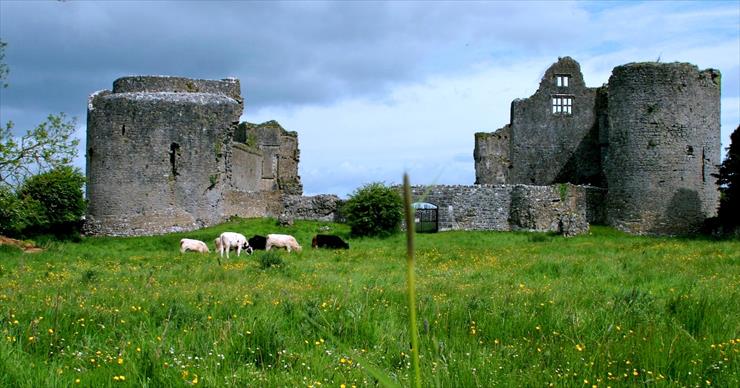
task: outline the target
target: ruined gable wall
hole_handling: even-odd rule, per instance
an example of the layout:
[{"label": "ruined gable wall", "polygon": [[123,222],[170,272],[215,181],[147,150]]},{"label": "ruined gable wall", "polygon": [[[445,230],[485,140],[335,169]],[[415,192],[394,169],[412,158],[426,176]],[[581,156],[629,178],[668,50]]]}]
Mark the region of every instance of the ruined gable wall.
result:
[{"label": "ruined gable wall", "polygon": [[202,86],[209,92],[190,92],[181,90],[182,78],[172,77],[127,77],[116,81],[113,92],[103,91],[92,96],[88,107],[87,144],[87,196],[89,201],[86,228],[89,233],[117,235],[134,235],[164,233],[172,231],[193,229],[221,221],[223,191],[228,175],[231,136],[242,112],[241,101],[229,96],[231,90],[239,90],[239,81],[233,79],[218,81],[193,80],[196,90]]},{"label": "ruined gable wall", "polygon": [[508,182],[508,174],[511,163],[509,150],[510,146],[510,126],[507,125],[492,133],[485,133],[481,132],[475,133],[474,159],[476,175],[476,184],[504,184]]},{"label": "ruined gable wall", "polygon": [[260,124],[246,123],[240,125],[234,140],[245,143],[260,150],[263,154],[261,173],[260,190],[281,190],[284,194],[295,195],[302,195],[303,187],[298,174],[298,165],[300,158],[297,133],[293,131],[286,131],[277,121],[269,121]]},{"label": "ruined gable wall", "polygon": [[713,173],[720,162],[720,73],[712,69],[701,71],[695,66],[687,63],[634,63],[616,67],[609,81],[609,154],[605,167],[609,190],[607,200],[609,224],[633,233],[682,234],[696,232],[704,219],[715,215],[719,197]]},{"label": "ruined gable wall", "polygon": [[255,147],[249,146],[242,143],[232,142],[231,173],[231,188],[241,191],[259,191],[262,172],[262,167],[263,155],[261,151]]},{"label": "ruined gable wall", "polygon": [[[512,102],[511,115],[511,145],[510,154],[511,166],[508,183],[515,183],[541,185],[564,182],[580,184],[598,184],[600,179],[601,165],[599,150],[597,117],[595,112],[596,96],[596,89],[586,87],[578,63],[568,56],[560,59],[547,70],[536,93],[527,99],[518,99]],[[571,114],[553,113],[552,97],[572,98]],[[557,75],[569,75],[568,86],[557,86]]]}]

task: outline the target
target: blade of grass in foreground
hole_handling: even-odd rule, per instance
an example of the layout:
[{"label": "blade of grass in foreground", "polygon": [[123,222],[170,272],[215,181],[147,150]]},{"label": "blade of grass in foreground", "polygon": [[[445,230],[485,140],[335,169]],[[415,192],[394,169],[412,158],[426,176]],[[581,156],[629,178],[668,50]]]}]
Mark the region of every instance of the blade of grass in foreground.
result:
[{"label": "blade of grass in foreground", "polygon": [[412,366],[414,373],[414,384],[417,388],[421,388],[421,383],[419,361],[418,334],[416,319],[416,306],[414,262],[414,217],[411,206],[411,195],[408,174],[404,174],[403,180],[404,202],[406,227],[407,247],[407,291],[409,314],[409,325],[411,341]]}]

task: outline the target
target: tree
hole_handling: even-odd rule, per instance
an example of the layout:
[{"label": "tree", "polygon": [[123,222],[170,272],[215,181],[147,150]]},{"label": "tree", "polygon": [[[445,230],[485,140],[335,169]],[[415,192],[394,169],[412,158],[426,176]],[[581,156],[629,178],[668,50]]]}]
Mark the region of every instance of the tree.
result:
[{"label": "tree", "polygon": [[[57,167],[70,164],[77,153],[78,140],[73,137],[76,124],[75,119],[68,119],[63,112],[57,115],[50,114],[47,119],[35,128],[27,130],[25,134],[19,137],[13,135],[13,124],[10,120],[4,125],[0,124],[0,185],[16,188],[26,179],[34,174],[48,171]],[[0,40],[0,85],[7,87],[6,81],[9,71],[8,66],[3,62],[6,43]]]},{"label": "tree", "polygon": [[400,194],[395,190],[377,182],[368,184],[356,190],[345,203],[342,210],[347,222],[350,226],[352,234],[356,236],[387,236],[399,231],[404,209]]},{"label": "tree", "polygon": [[718,213],[721,224],[729,230],[732,230],[740,225],[740,191],[740,126],[737,127],[731,135],[731,141],[727,151],[727,156],[720,166],[718,174],[716,175],[721,195]]},{"label": "tree", "polygon": [[86,179],[79,169],[68,166],[59,166],[47,172],[35,175],[24,181],[17,194],[20,199],[26,203],[36,204],[39,216],[36,222],[30,225],[34,232],[50,232],[56,234],[65,234],[78,230],[81,219],[85,212],[86,205],[82,189]]}]

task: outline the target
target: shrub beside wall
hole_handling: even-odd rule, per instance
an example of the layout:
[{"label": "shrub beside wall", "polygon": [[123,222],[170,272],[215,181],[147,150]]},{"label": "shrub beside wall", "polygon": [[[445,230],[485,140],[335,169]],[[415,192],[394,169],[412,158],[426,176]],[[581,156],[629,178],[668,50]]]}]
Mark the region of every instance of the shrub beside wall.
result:
[{"label": "shrub beside wall", "polygon": [[399,231],[403,214],[403,201],[397,191],[378,182],[366,185],[356,190],[345,203],[342,209],[342,213],[351,229],[352,236],[388,236]]},{"label": "shrub beside wall", "polygon": [[79,169],[68,166],[62,166],[41,174],[30,177],[23,183],[16,193],[7,188],[0,188],[0,233],[9,236],[18,237],[49,233],[60,236],[71,235],[79,232],[86,205],[82,189],[85,179]]}]

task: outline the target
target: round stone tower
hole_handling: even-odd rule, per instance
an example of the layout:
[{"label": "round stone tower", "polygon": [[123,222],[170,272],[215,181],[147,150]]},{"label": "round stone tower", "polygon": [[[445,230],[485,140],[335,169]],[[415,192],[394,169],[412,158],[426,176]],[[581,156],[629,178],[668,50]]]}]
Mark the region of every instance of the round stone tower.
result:
[{"label": "round stone tower", "polygon": [[141,235],[193,229],[219,221],[227,170],[231,139],[242,111],[242,103],[239,81],[235,79],[215,80],[198,80],[175,77],[125,77],[114,81],[113,91],[103,91],[92,95],[89,102],[87,128],[87,197],[89,201],[86,224],[87,232],[112,235]]},{"label": "round stone tower", "polygon": [[607,204],[607,218],[609,224],[628,232],[642,234],[688,234],[700,228],[705,218],[715,216],[719,197],[716,179],[712,176],[720,162],[720,75],[717,70],[709,69],[701,71],[695,66],[687,63],[633,63],[615,67],[608,83],[608,152],[604,166],[608,185]]}]

